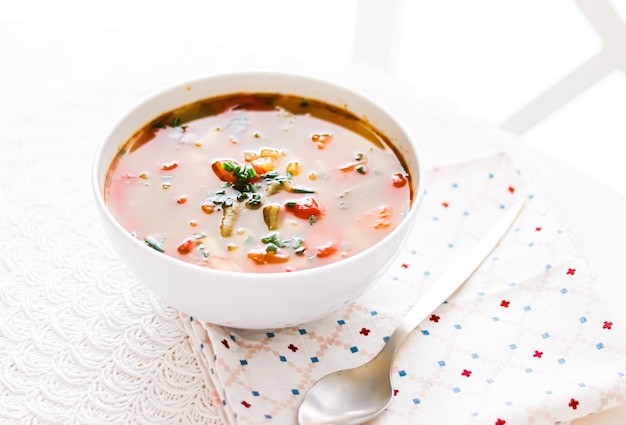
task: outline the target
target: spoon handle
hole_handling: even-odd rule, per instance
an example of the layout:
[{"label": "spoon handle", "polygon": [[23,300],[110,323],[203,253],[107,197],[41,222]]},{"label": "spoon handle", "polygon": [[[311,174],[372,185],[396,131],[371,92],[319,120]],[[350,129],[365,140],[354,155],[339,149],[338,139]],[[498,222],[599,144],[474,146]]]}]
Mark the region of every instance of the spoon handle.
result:
[{"label": "spoon handle", "polygon": [[445,273],[414,305],[400,323],[387,342],[381,354],[391,360],[404,339],[430,314],[434,311],[464,283],[484,261],[507,233],[522,210],[524,203],[524,198],[520,198],[509,209],[496,225],[479,242],[466,257]]}]

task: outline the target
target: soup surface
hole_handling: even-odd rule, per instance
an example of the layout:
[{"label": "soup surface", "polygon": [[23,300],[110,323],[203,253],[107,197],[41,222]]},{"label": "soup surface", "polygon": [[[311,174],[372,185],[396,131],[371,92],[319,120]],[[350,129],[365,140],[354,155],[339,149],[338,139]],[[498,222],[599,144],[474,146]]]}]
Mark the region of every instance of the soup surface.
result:
[{"label": "soup surface", "polygon": [[274,272],[295,271],[324,265],[361,252],[387,235],[403,218],[410,206],[412,195],[411,181],[401,159],[386,138],[364,121],[340,108],[300,97],[269,94],[241,94],[203,100],[162,115],[141,129],[127,142],[113,161],[106,177],[105,198],[108,208],[125,229],[154,249],[181,260],[202,266],[242,272]]}]

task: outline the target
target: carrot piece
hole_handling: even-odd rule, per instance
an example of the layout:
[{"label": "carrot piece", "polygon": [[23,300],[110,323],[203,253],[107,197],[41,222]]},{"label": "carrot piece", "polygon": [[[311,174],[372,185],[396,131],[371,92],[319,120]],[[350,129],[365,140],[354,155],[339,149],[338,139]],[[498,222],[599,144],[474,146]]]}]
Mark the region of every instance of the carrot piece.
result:
[{"label": "carrot piece", "polygon": [[194,242],[192,238],[188,238],[180,244],[177,249],[177,250],[181,255],[185,255],[190,253],[193,248],[194,244]]},{"label": "carrot piece", "polygon": [[247,254],[247,257],[252,260],[256,263],[260,265],[269,264],[275,264],[287,262],[289,259],[289,255],[286,251],[279,248],[275,251],[269,251],[265,248],[258,248],[250,250]]},{"label": "carrot piece", "polygon": [[[227,161],[223,161],[217,160],[212,165],[212,169],[216,176],[221,180],[225,182],[234,183],[238,180],[233,171],[237,167],[240,165],[236,162],[231,160]],[[233,170],[230,170],[231,167]]]},{"label": "carrot piece", "polygon": [[338,251],[338,246],[335,242],[330,242],[325,245],[321,246],[317,248],[317,257],[320,258],[324,258],[330,256],[334,254]]}]

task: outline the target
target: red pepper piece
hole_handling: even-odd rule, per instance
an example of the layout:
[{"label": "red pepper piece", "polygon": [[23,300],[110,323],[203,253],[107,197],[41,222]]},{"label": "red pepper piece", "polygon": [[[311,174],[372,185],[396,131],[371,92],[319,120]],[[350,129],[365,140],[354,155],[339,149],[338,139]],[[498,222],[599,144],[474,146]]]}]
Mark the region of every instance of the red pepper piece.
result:
[{"label": "red pepper piece", "polygon": [[180,244],[177,250],[181,255],[185,255],[190,253],[194,246],[194,242],[192,238],[188,238]]},{"label": "red pepper piece", "polygon": [[286,211],[289,211],[299,218],[308,219],[312,216],[320,216],[323,214],[323,210],[315,198],[311,197],[307,197],[296,201],[285,202]]}]

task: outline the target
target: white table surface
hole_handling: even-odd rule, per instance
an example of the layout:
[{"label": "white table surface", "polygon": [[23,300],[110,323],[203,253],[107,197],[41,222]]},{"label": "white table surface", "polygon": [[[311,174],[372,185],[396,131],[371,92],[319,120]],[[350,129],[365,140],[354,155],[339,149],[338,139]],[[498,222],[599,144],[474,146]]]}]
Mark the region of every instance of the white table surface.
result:
[{"label": "white table surface", "polygon": [[[89,186],[91,156],[107,131],[124,112],[146,95],[180,80],[214,72],[253,68],[307,70],[311,68],[284,58],[262,58],[209,45],[144,35],[74,26],[48,25],[0,20],[0,120],[3,130],[0,134],[0,159],[3,203],[25,199],[24,214],[29,215],[29,207],[38,208],[54,193],[15,194],[20,180],[35,175],[41,161],[58,161],[65,168],[55,183],[60,195],[81,202],[77,211],[68,211],[70,222],[74,214],[91,213]],[[44,314],[29,314],[25,298],[11,297],[6,288],[15,283],[17,270],[27,270],[22,282],[30,288],[45,288],[51,280],[63,278],[38,273],[38,259],[27,258],[33,265],[23,266],[10,248],[4,248],[0,272],[0,308],[4,315],[0,322],[0,364],[13,378],[0,378],[0,418],[27,423],[94,423],[103,419],[96,412],[116,412],[128,422],[154,422],[157,414],[144,411],[135,391],[126,395],[116,379],[95,373],[84,383],[74,382],[73,391],[82,392],[80,409],[45,394],[56,394],[60,384],[52,378],[72,379],[72,371],[63,369],[63,362],[51,361],[49,365],[54,371],[41,371],[46,364],[45,358],[34,361],[17,333],[28,330],[35,345],[40,337],[81,326],[77,319],[100,324],[91,315],[98,314],[106,316],[102,330],[113,329],[128,340],[116,343],[111,333],[86,334],[83,339],[96,346],[101,342],[100,360],[114,357],[147,331],[166,356],[173,345],[187,357],[165,361],[163,355],[126,356],[126,363],[118,358],[116,364],[127,374],[148,368],[164,386],[176,386],[176,377],[157,377],[161,364],[185,377],[181,383],[196,391],[203,390],[198,369],[180,341],[184,338],[175,322],[176,313],[154,300],[139,287],[133,289],[150,305],[126,305],[126,310],[135,309],[131,319],[143,323],[126,323],[128,330],[124,331],[124,317],[113,316],[105,304],[115,297],[110,288],[98,288],[106,294],[101,308],[73,306],[82,316],[54,318],[56,298],[49,293],[46,298],[51,304],[36,305]],[[626,257],[626,198],[568,166],[487,125],[449,105],[430,104],[431,100],[420,98],[420,90],[407,92],[402,104],[390,105],[396,100],[388,93],[395,80],[388,77],[374,81],[368,71],[352,70],[344,76],[341,70],[324,70],[354,86],[368,88],[403,119],[412,105],[438,119],[439,130],[455,135],[455,123],[459,122],[489,140],[491,144],[474,143],[471,147],[451,144],[426,152],[434,162],[475,154],[498,143],[535,172],[539,194],[553,206],[554,213],[577,235],[575,242],[597,271],[600,292],[622,318],[626,318],[626,283],[622,271]],[[195,405],[192,409],[184,396],[159,398],[157,387],[150,401],[152,408],[167,410],[172,419],[195,422],[212,411],[205,398],[194,395]],[[98,370],[98,365],[86,366],[97,358],[86,356],[83,343],[70,337],[68,345],[56,349],[55,354],[88,370]],[[573,422],[577,425],[616,425],[626,423],[625,405]],[[0,233],[3,237],[22,236],[29,232],[9,228],[23,222],[13,206],[10,216],[1,215]],[[72,263],[85,258],[63,257],[60,253],[55,264],[70,268],[89,284],[90,266]],[[32,152],[25,145],[32,142],[46,151],[23,158],[22,175],[15,175],[15,164],[4,162]],[[92,397],[88,392],[103,389],[117,393],[116,397]],[[48,147],[42,137],[53,143],[63,140],[63,149]],[[52,214],[48,218],[51,229],[62,217]],[[20,240],[3,241],[19,252]],[[24,315],[20,320],[7,316],[8,312]],[[66,182],[67,176],[72,176],[83,183]],[[8,415],[6,403],[17,403]],[[120,302],[126,301],[129,294],[119,293]],[[101,232],[97,223],[92,223],[95,233]],[[63,319],[74,321],[63,328]],[[29,400],[28,396],[37,393],[37,400]],[[29,320],[33,326],[25,326],[22,319]],[[130,412],[119,413],[126,404]],[[153,334],[168,331],[170,336]],[[46,351],[43,344],[36,352]]]}]

